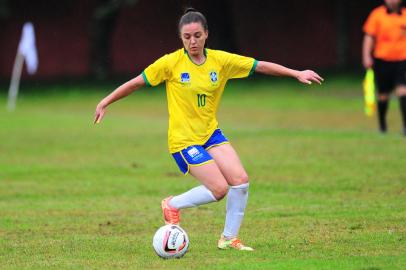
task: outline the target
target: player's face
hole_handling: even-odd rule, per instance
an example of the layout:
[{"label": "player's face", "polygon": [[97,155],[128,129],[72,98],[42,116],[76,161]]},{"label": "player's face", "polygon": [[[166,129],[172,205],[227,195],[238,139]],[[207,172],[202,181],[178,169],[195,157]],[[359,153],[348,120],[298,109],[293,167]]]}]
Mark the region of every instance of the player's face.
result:
[{"label": "player's face", "polygon": [[191,55],[195,56],[202,55],[203,53],[205,43],[208,36],[208,31],[205,31],[201,23],[197,22],[193,22],[193,23],[186,24],[182,26],[180,33],[181,37],[184,47],[188,52]]},{"label": "player's face", "polygon": [[400,6],[402,0],[386,0],[384,1],[385,3],[389,8],[389,9],[393,10],[397,10]]}]

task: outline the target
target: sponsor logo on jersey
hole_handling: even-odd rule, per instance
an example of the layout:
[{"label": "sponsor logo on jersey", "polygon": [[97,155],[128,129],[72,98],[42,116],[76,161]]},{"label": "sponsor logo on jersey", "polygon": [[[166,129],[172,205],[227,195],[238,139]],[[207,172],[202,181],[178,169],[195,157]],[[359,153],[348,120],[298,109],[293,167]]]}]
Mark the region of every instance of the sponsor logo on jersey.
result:
[{"label": "sponsor logo on jersey", "polygon": [[190,83],[190,74],[188,72],[184,72],[180,74],[180,79],[181,83]]}]

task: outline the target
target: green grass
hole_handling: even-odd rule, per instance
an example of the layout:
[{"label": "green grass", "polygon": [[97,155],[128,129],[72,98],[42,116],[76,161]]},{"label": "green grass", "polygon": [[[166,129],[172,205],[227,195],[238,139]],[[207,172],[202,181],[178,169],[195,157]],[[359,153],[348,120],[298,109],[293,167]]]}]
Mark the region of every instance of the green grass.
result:
[{"label": "green grass", "polygon": [[[252,253],[216,250],[216,242],[223,227],[225,201],[183,211],[182,224],[189,234],[191,241],[190,250],[183,259],[164,261],[157,257],[151,247],[153,233],[163,224],[159,202],[166,196],[183,192],[197,184],[191,177],[182,177],[167,150],[167,118],[165,94],[162,88],[145,89],[111,106],[102,125],[92,125],[95,105],[113,86],[70,85],[23,86],[16,111],[12,113],[0,108],[0,269],[365,269],[406,269],[406,139],[400,135],[400,118],[396,101],[392,101],[389,117],[390,133],[384,136],[376,132],[376,120],[363,116],[360,78],[327,78],[323,86],[304,87],[292,81],[271,78],[232,82],[226,90],[219,113],[221,127],[239,153],[251,179],[249,203],[240,238],[257,249]],[[0,104],[7,103],[3,88]]]}]

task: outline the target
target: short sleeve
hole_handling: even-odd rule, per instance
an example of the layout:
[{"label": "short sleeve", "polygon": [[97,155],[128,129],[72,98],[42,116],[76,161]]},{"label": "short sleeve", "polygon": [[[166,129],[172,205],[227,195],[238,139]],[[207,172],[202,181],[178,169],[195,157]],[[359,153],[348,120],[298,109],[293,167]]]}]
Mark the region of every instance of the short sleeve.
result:
[{"label": "short sleeve", "polygon": [[378,15],[375,9],[368,17],[363,26],[363,30],[365,34],[367,34],[371,36],[376,36],[378,29]]},{"label": "short sleeve", "polygon": [[155,86],[161,83],[169,78],[170,74],[170,70],[168,66],[168,55],[165,55],[157,60],[152,64],[147,67],[142,73],[142,76],[147,86]]},{"label": "short sleeve", "polygon": [[253,58],[229,53],[224,53],[224,70],[227,78],[231,79],[236,78],[242,78],[247,77],[252,74],[255,70],[258,61]]}]

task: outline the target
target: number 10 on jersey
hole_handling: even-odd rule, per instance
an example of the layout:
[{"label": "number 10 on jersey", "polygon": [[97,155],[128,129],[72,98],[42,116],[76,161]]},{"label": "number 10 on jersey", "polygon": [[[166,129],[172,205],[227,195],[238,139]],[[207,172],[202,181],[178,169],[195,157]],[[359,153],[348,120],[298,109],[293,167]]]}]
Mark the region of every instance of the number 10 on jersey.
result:
[{"label": "number 10 on jersey", "polygon": [[197,94],[198,107],[204,107],[206,104],[206,94]]}]

